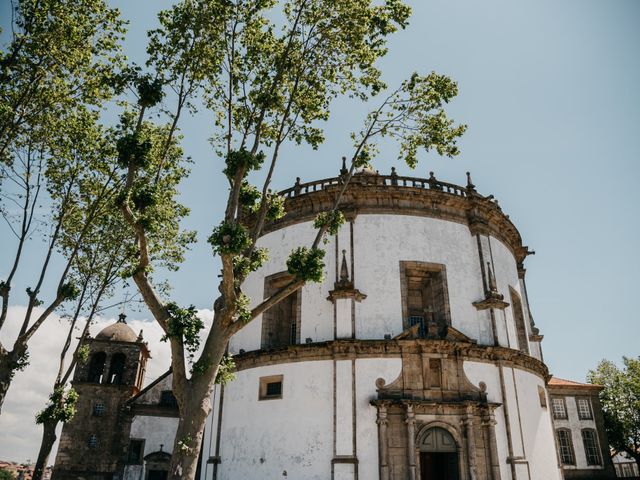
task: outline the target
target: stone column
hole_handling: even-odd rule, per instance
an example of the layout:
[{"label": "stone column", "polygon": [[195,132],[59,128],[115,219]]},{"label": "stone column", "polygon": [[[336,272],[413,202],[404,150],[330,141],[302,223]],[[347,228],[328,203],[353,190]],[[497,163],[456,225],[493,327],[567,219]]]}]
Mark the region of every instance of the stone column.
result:
[{"label": "stone column", "polygon": [[477,467],[475,438],[475,431],[473,423],[473,419],[472,406],[467,407],[466,417],[464,421],[467,444],[467,452],[470,476],[470,480],[477,480]]},{"label": "stone column", "polygon": [[387,427],[388,423],[387,412],[387,404],[382,403],[378,405],[378,417],[376,421],[378,426],[379,448],[380,479],[381,480],[389,480],[388,454]]},{"label": "stone column", "polygon": [[413,405],[410,403],[406,403],[406,415],[405,422],[407,425],[407,446],[408,464],[409,480],[416,480],[415,450],[415,415],[413,409]]},{"label": "stone column", "polygon": [[501,480],[496,437],[495,426],[497,423],[493,411],[489,410],[485,415],[483,425],[488,435],[489,443],[488,447],[490,466],[489,466],[491,474],[491,480]]}]

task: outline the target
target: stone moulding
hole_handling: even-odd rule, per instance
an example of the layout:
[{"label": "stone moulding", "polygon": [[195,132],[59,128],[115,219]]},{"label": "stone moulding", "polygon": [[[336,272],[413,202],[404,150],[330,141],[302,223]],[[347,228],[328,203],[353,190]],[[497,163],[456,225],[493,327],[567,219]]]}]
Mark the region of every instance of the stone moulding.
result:
[{"label": "stone moulding", "polygon": [[350,360],[362,358],[400,358],[408,352],[417,354],[430,353],[459,355],[466,360],[491,363],[501,362],[501,364],[526,370],[537,375],[546,381],[550,378],[548,369],[544,363],[517,350],[498,346],[484,346],[467,342],[443,340],[419,339],[373,340],[359,340],[338,340],[307,344],[299,344],[271,350],[257,350],[234,355],[237,372],[262,366],[309,361],[338,360]]},{"label": "stone moulding", "polygon": [[355,301],[360,302],[368,297],[367,295],[362,293],[357,289],[351,288],[342,288],[329,291],[329,295],[326,299],[334,303],[338,299],[348,299],[353,298]]}]

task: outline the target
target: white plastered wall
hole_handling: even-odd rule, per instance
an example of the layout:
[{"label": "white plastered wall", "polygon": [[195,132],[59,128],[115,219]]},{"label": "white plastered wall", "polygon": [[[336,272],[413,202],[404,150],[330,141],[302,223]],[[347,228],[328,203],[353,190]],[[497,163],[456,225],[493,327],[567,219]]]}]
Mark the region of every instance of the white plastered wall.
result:
[{"label": "white plastered wall", "polygon": [[378,440],[378,436],[376,420],[377,414],[376,408],[370,404],[371,400],[377,398],[375,382],[378,378],[383,378],[386,383],[391,383],[401,374],[402,362],[400,358],[391,358],[387,359],[360,359],[356,361],[356,387],[357,437],[358,441],[357,452],[359,463],[359,479],[379,479]]},{"label": "white plastered wall", "polygon": [[477,312],[472,302],[482,299],[482,284],[476,242],[465,225],[427,217],[410,217],[399,215],[359,215],[354,223],[356,287],[369,297],[356,305],[356,337],[363,339],[382,339],[386,333],[395,336],[402,332],[402,318],[400,261],[414,261],[445,264],[450,311],[453,326],[471,338],[478,339],[480,330]]},{"label": "white plastered wall", "polygon": [[178,418],[136,415],[133,419],[130,436],[133,439],[145,439],[144,450],[144,456],[161,450],[161,445],[163,451],[168,452],[172,451],[179,420]]},{"label": "white plastered wall", "polygon": [[498,366],[487,363],[464,361],[464,370],[467,377],[475,386],[484,381],[487,387],[487,401],[503,404],[495,410],[496,434],[502,480],[512,479],[511,470],[507,461],[509,454],[504,405],[506,404],[509,412],[509,425],[514,457],[524,457],[528,463],[528,469],[525,463],[517,465],[518,478],[529,478],[529,471],[531,480],[560,480],[562,476],[558,465],[549,409],[541,405],[537,387],[545,387],[543,379],[533,373],[515,368],[503,367],[505,397],[503,397]]},{"label": "white plastered wall", "polygon": [[[333,399],[332,395],[333,373],[333,361],[316,361],[276,365],[255,368],[238,372],[237,378],[226,387],[225,392],[222,427],[220,479],[225,480],[241,479],[248,480],[261,480],[271,478],[289,478],[302,478],[312,480],[325,480],[330,477],[332,450]],[[282,399],[258,400],[260,376],[283,375]]]}]

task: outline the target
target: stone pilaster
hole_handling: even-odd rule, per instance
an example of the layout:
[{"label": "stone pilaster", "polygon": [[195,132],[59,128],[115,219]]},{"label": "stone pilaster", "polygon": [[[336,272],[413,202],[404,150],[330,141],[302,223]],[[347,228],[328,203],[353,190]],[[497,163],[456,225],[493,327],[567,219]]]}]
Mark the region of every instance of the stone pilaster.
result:
[{"label": "stone pilaster", "polygon": [[378,416],[376,422],[378,426],[379,450],[380,480],[389,480],[388,451],[388,446],[387,427],[388,423],[387,412],[387,405],[383,403],[378,405]]},{"label": "stone pilaster", "polygon": [[406,413],[405,422],[407,426],[407,446],[408,466],[409,480],[416,480],[415,448],[415,415],[412,403],[406,403]]}]

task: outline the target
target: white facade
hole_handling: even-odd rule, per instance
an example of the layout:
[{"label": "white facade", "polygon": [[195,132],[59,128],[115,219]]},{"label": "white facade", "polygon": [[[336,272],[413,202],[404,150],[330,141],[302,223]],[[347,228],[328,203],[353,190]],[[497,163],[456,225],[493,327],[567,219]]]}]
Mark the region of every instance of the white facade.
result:
[{"label": "white facade", "polygon": [[[399,344],[393,339],[405,331],[401,261],[442,266],[446,274],[446,291],[451,327],[483,352],[489,346],[506,347],[498,351],[525,348],[534,358],[542,359],[538,341],[528,342],[533,333],[521,275],[513,248],[492,235],[472,234],[469,225],[427,214],[358,213],[326,245],[324,282],[303,286],[299,304],[301,345],[271,354],[253,354],[264,344],[262,318],[258,318],[231,339],[230,351],[240,357],[252,356],[255,367],[241,367],[236,380],[225,387],[220,407],[221,388],[216,388],[213,397],[214,411],[208,423],[203,450],[202,478],[207,480],[284,478],[337,479],[420,478],[420,460],[401,472],[381,459],[379,413],[373,405],[384,387],[399,381],[409,367],[403,354],[325,354],[341,339],[353,348],[385,340]],[[561,479],[549,409],[540,398],[546,398],[545,376],[526,363],[471,358],[463,361],[464,381],[483,394],[495,410],[496,471],[489,472],[468,459],[479,454],[472,445],[458,456],[472,465],[459,465],[461,479],[476,478],[547,480]],[[247,280],[243,288],[256,305],[265,296],[265,278],[283,271],[290,252],[297,247],[311,244],[316,233],[311,220],[302,219],[265,234],[259,244],[269,249],[270,260]],[[491,309],[473,306],[485,298],[491,280],[507,304],[513,290],[522,300],[526,345],[519,345],[518,328],[511,305]],[[329,298],[339,278],[344,255],[352,285],[367,298]],[[456,437],[460,425],[443,423],[444,417],[416,410],[415,421],[418,429],[443,424]],[[261,379],[282,376],[281,397],[260,400]],[[304,360],[306,348],[310,351],[321,341],[325,352]],[[395,432],[386,433],[393,444]]]}]

